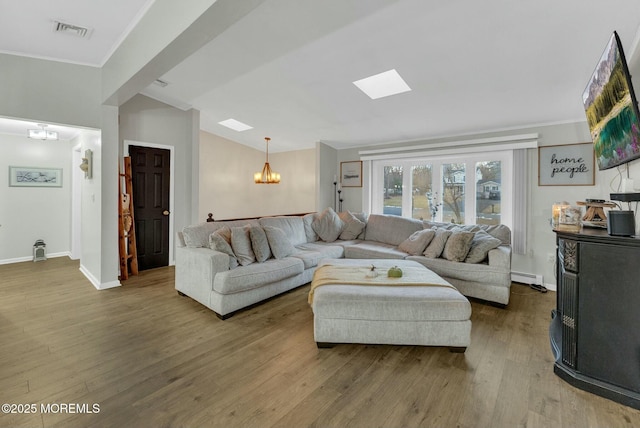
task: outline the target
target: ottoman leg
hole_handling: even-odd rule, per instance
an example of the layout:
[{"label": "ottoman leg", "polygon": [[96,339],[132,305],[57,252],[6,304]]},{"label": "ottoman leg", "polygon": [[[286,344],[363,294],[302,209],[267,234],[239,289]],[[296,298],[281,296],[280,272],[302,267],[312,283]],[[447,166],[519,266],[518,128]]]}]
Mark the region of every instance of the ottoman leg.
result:
[{"label": "ottoman leg", "polygon": [[333,348],[335,345],[335,343],[325,342],[316,342],[317,346],[317,348],[321,349],[322,348]]},{"label": "ottoman leg", "polygon": [[463,353],[466,351],[466,347],[449,347],[449,351],[452,353]]}]

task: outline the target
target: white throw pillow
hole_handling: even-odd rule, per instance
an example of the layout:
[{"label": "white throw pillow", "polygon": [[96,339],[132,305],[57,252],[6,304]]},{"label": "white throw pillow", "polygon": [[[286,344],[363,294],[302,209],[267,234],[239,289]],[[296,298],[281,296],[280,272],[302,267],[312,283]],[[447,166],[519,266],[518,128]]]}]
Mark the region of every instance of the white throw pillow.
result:
[{"label": "white throw pillow", "polygon": [[253,251],[255,255],[257,262],[261,263],[267,260],[271,257],[271,252],[267,237],[262,227],[258,226],[250,226],[250,237]]},{"label": "white throw pillow", "polygon": [[345,225],[336,212],[330,207],[328,207],[313,221],[312,226],[313,230],[317,233],[321,240],[327,242],[333,242],[338,239]]},{"label": "white throw pillow", "polygon": [[339,214],[339,218],[344,222],[344,226],[339,236],[339,239],[344,240],[352,240],[357,238],[361,234],[367,224],[360,220],[356,217],[351,212],[347,211],[347,212]]},{"label": "white throw pillow", "polygon": [[281,259],[287,257],[296,252],[295,248],[291,243],[282,229],[276,227],[268,226],[264,226],[264,230],[272,252],[276,259]]}]

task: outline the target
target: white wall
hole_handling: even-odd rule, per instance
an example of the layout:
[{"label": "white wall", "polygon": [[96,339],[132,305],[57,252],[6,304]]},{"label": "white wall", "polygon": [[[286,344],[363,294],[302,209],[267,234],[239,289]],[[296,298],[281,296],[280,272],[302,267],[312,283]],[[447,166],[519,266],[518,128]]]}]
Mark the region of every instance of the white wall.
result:
[{"label": "white wall", "polygon": [[198,129],[199,125],[197,112],[192,110],[186,111],[180,110],[163,103],[141,95],[137,95],[126,103],[121,106],[119,111],[120,117],[119,149],[122,156],[122,145],[125,140],[173,147],[174,157],[174,171],[172,171],[174,183],[174,197],[172,215],[174,231],[180,231],[185,226],[193,223],[193,213],[197,211],[198,201],[193,198],[193,187],[197,187],[198,162],[193,160],[198,158]]},{"label": "white wall", "polygon": [[[33,255],[33,245],[37,239],[43,239],[46,244],[46,250],[49,256],[69,255],[70,251],[71,199],[71,143],[67,141],[47,141],[35,140],[20,136],[0,135],[0,264],[31,259]],[[9,166],[62,168],[62,187],[9,187]]]},{"label": "white wall", "polygon": [[276,185],[255,184],[253,180],[254,172],[261,171],[265,161],[265,152],[245,146],[219,136],[202,131],[200,135],[200,198],[199,221],[204,221],[207,217],[207,213],[211,212],[216,220],[309,212],[316,211],[316,151],[312,149],[270,154],[269,161],[273,170],[281,174],[281,183]]}]

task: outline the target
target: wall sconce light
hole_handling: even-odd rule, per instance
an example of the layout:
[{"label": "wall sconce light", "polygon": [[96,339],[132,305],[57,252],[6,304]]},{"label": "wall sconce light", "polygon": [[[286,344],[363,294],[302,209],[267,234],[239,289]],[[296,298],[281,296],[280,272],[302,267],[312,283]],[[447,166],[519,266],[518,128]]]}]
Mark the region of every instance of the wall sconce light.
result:
[{"label": "wall sconce light", "polygon": [[85,155],[82,159],[82,163],[79,166],[82,171],[84,171],[85,175],[85,179],[91,179],[92,177],[92,150],[88,149],[85,151]]}]

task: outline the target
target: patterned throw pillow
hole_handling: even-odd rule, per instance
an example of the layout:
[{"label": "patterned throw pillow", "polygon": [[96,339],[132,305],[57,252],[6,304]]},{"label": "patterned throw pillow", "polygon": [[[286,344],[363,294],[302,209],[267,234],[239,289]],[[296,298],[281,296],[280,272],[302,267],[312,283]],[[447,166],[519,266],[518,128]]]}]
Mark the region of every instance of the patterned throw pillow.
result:
[{"label": "patterned throw pillow", "polygon": [[475,235],[474,233],[462,230],[454,230],[448,239],[443,250],[442,257],[450,261],[463,262],[465,259],[471,247],[472,241]]},{"label": "patterned throw pillow", "polygon": [[482,230],[476,232],[471,244],[471,248],[465,260],[466,263],[482,263],[487,257],[489,251],[501,245],[502,241],[499,239]]}]

